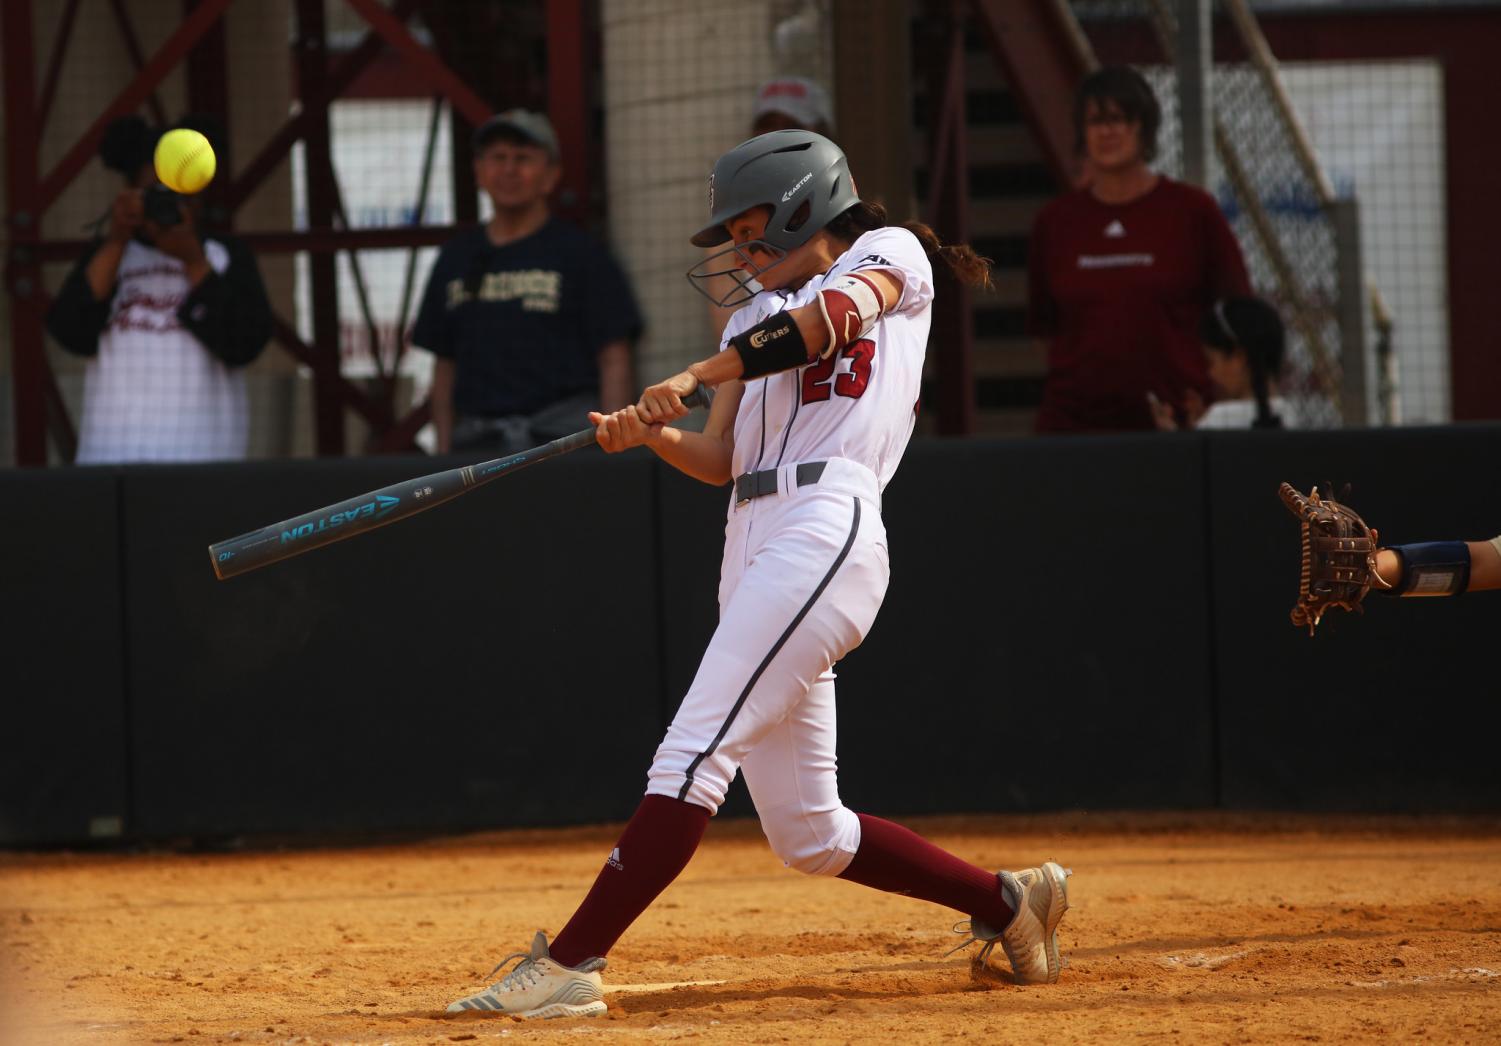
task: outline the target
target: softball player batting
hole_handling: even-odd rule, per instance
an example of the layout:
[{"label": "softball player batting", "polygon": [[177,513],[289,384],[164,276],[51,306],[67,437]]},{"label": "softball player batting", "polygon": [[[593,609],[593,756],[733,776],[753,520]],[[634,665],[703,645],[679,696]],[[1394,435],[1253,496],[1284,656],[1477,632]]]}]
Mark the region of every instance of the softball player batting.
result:
[{"label": "softball player batting", "polygon": [[[859,200],[842,151],[818,133],[785,129],[751,138],[717,160],[710,181],[709,223],[691,239],[699,248],[730,244],[688,273],[692,282],[730,275],[735,285],[718,303],[744,305],[730,318],[719,353],[644,391],[638,403],[609,415],[591,414],[601,446],[613,453],[644,444],[675,468],[712,485],[733,483],[719,593],[720,621],[694,680],[652,762],[645,796],[583,902],[550,946],[541,931],[503,980],[448,1007],[530,1017],[581,1016],[605,1012],[600,972],[612,945],[687,864],[736,772],[743,772],[767,839],[789,867],[943,904],[970,917],[955,929],[981,944],[982,961],[999,941],[1020,983],[1055,982],[1061,966],[1056,932],[1067,907],[1066,870],[1055,863],[997,874],[969,865],[896,824],[848,809],[840,801],[836,778],[834,665],[863,640],[881,604],[890,575],[880,501],[913,432],[933,298],[932,256],[972,284],[989,283],[988,263],[966,246],[942,246],[926,226],[888,227],[882,208]],[[702,434],[665,427],[688,412],[681,400],[701,384],[719,389]]]}]

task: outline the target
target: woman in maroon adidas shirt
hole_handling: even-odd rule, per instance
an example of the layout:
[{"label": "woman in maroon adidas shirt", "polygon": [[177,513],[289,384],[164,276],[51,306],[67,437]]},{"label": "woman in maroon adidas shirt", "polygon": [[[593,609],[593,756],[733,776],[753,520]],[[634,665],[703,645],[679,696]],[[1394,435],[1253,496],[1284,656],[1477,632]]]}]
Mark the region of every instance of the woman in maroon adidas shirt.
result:
[{"label": "woman in maroon adidas shirt", "polygon": [[1037,426],[1038,432],[1155,430],[1149,393],[1180,412],[1190,389],[1209,401],[1213,394],[1197,333],[1201,315],[1218,297],[1250,293],[1241,249],[1212,196],[1199,189],[1164,177],[1147,166],[1154,156],[1161,109],[1144,77],[1128,67],[1106,67],[1085,78],[1075,101],[1076,144],[1087,161],[1088,184],[1048,203],[1036,218],[1029,244],[1029,330],[1048,339],[1048,371]]}]

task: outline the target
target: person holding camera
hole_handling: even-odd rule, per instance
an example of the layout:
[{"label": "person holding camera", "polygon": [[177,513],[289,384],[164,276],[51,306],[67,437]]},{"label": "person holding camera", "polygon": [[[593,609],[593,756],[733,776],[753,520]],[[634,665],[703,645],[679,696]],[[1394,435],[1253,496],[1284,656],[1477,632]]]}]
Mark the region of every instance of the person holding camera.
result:
[{"label": "person holding camera", "polygon": [[[103,231],[70,271],[47,316],[47,329],[66,351],[87,358],[77,464],[229,460],[245,458],[248,447],[249,411],[243,368],[259,355],[272,335],[273,323],[269,299],[255,259],[245,246],[230,236],[203,233],[201,196],[182,197],[157,182],[152,160],[160,132],[135,115],[114,120],[101,140],[100,157],[107,168],[119,172],[126,181],[101,224]],[[201,131],[218,148],[221,139],[216,123],[204,117],[186,117],[176,125]]]}]

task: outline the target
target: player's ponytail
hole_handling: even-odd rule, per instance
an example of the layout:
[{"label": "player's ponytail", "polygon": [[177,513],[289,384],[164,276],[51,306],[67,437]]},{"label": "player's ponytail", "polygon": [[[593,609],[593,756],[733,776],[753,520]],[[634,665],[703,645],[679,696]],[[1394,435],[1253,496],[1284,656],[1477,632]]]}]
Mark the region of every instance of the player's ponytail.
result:
[{"label": "player's ponytail", "polygon": [[1252,428],[1261,429],[1282,427],[1282,422],[1279,416],[1272,412],[1269,397],[1268,378],[1265,361],[1260,353],[1250,352],[1247,357],[1249,365],[1251,385],[1256,405],[1256,415],[1252,423]]},{"label": "player's ponytail", "polygon": [[1200,328],[1200,341],[1227,353],[1239,348],[1244,351],[1257,412],[1251,427],[1258,429],[1283,427],[1282,419],[1271,410],[1270,385],[1280,372],[1285,354],[1285,332],[1279,316],[1271,304],[1256,297],[1237,297],[1217,300],[1204,316]]},{"label": "player's ponytail", "polygon": [[[913,220],[901,225],[916,237],[935,266],[941,262],[956,279],[968,286],[993,290],[991,275],[992,261],[980,255],[968,244],[943,244],[933,230],[926,224]],[[851,243],[864,233],[890,225],[887,214],[882,205],[867,201],[860,201],[829,222],[826,229],[837,238]]]}]

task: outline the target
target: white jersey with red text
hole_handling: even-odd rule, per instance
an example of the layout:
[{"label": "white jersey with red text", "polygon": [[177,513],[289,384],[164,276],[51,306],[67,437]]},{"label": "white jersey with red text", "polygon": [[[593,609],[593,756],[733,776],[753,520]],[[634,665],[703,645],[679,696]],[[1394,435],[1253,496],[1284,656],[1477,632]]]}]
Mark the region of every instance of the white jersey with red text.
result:
[{"label": "white jersey with red text", "polygon": [[732,468],[735,475],[797,463],[841,458],[853,461],[875,472],[882,490],[894,474],[915,426],[926,346],[931,323],[932,273],[930,262],[916,236],[902,227],[887,227],[864,233],[823,273],[796,291],[763,291],[733,315],[727,324],[722,343],[777,312],[807,305],[834,278],[858,270],[886,270],[903,283],[902,299],[876,322],[867,334],[826,359],[746,383],[735,424]]},{"label": "white jersey with red text", "polygon": [[[151,246],[130,240],[121,259],[107,326],[99,338],[98,353],[87,363],[76,463],[172,462],[234,460],[246,458],[249,429],[248,395],[243,369],[226,366],[180,323],[177,312],[191,290],[183,262]],[[204,243],[205,258],[217,274],[229,266],[229,251],[212,237]]]},{"label": "white jersey with red text", "polygon": [[[895,471],[913,430],[933,296],[931,266],[917,239],[905,229],[885,228],[862,235],[830,268],[795,293],[762,292],[730,319],[728,337],[777,311],[807,305],[831,277],[861,269],[889,270],[904,284],[901,299],[865,336],[826,360],[746,383],[735,424],[734,472],[776,470],[775,489],[741,501],[731,494],[719,588],[720,619],[699,668],[653,760],[646,791],[717,810],[738,770],[743,775],[768,839],[787,865],[810,874],[838,875],[860,847],[860,820],[840,799],[837,785],[835,665],[863,641],[882,604],[890,576],[886,534],[880,513],[882,490]],[[797,465],[824,462],[806,482]]]}]

